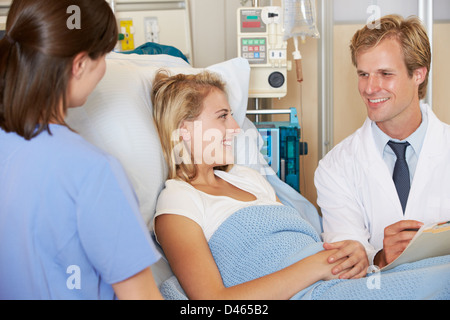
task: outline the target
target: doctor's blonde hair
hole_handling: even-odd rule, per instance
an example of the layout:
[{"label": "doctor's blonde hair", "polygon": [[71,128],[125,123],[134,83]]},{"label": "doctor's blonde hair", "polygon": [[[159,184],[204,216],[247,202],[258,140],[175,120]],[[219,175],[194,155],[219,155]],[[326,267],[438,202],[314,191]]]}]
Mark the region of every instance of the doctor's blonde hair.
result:
[{"label": "doctor's blonde hair", "polygon": [[[172,76],[165,70],[160,70],[155,76],[151,93],[151,99],[153,106],[153,119],[158,132],[163,152],[168,168],[168,179],[179,178],[188,182],[197,176],[197,169],[193,157],[187,149],[181,136],[180,129],[184,121],[194,121],[202,113],[204,100],[213,89],[218,89],[226,95],[225,84],[218,75],[206,71],[196,74],[179,74]],[[215,168],[221,170],[227,170],[228,166],[223,166]]]},{"label": "doctor's blonde hair", "polygon": [[397,40],[402,48],[405,64],[407,68],[409,76],[412,77],[415,70],[423,67],[427,67],[427,73],[424,81],[419,87],[419,99],[423,99],[426,95],[428,82],[429,73],[431,65],[431,49],[429,39],[426,31],[420,20],[414,16],[405,19],[399,15],[386,15],[375,25],[367,25],[356,32],[352,39],[350,47],[353,65],[357,67],[357,59],[358,53],[362,50],[366,50],[375,47],[383,40],[389,38],[393,38]]}]

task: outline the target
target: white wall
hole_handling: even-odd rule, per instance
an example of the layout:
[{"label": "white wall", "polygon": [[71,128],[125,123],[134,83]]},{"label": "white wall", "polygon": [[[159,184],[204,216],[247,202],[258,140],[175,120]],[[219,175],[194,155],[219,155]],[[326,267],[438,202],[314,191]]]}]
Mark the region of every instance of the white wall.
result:
[{"label": "white wall", "polygon": [[[366,23],[365,18],[368,17],[367,12],[367,8],[371,5],[376,5],[380,7],[381,11],[381,16],[392,13],[396,13],[406,17],[413,15],[418,15],[419,7],[418,1],[414,0],[394,0],[396,1],[388,0],[333,0],[334,8],[334,19],[336,24],[348,23]],[[437,22],[450,21],[450,0],[433,0],[434,14],[434,21]],[[353,8],[350,10],[347,8]]]},{"label": "white wall", "polygon": [[[237,56],[237,22],[236,20],[237,10],[241,5],[241,0],[189,0],[189,8],[190,12],[192,53],[193,65],[196,67],[204,67],[233,58]],[[157,11],[153,12],[155,16],[160,16],[161,30],[161,44],[174,45],[184,52],[188,51],[185,44],[174,40],[177,43],[168,43],[168,39],[177,39],[178,35],[184,37],[185,31],[179,26],[180,22],[178,18],[174,21],[163,21],[162,13],[167,15],[163,17],[169,17],[170,11]],[[117,14],[118,18],[123,17],[135,17],[136,31],[140,31],[143,13],[139,12],[121,12]],[[117,2],[125,3],[140,2],[135,0],[116,0]],[[9,5],[12,0],[0,0],[0,5]],[[135,36],[135,46],[140,45],[143,40]],[[6,21],[6,17],[0,17],[0,23]],[[253,1],[249,0],[247,6],[251,5]],[[157,0],[162,2],[171,0]]]},{"label": "white wall", "polygon": [[[195,67],[205,67],[220,62],[237,57],[237,8],[244,6],[252,6],[252,0],[189,0],[190,4],[193,55]],[[267,6],[282,0],[259,0],[259,6]]]},{"label": "white wall", "polygon": [[237,10],[240,6],[240,0],[190,0],[191,26],[192,36],[194,67],[204,67],[233,58],[237,56],[237,40],[236,31],[237,33],[236,20]]},{"label": "white wall", "polygon": [[[335,23],[366,23],[365,19],[369,17],[367,10],[370,5],[376,5],[380,7],[381,11],[381,16],[394,12],[402,15],[406,17],[412,15],[418,15],[418,1],[410,0],[355,0],[334,0],[334,15]],[[353,8],[350,10],[347,8]]]}]

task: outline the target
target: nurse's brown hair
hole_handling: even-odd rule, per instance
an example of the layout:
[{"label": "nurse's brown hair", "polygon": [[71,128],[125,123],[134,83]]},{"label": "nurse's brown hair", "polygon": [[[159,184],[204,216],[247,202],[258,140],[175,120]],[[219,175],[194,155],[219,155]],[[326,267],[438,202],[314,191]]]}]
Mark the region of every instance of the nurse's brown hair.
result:
[{"label": "nurse's brown hair", "polygon": [[[78,53],[85,52],[94,60],[111,51],[117,42],[118,34],[115,17],[106,0],[14,0],[11,5],[7,19],[5,36],[0,42],[0,127],[7,132],[14,132],[28,140],[36,136],[41,132],[49,129],[48,124],[54,122],[65,125],[64,119],[67,107],[66,93],[70,77],[73,60]],[[80,25],[73,27],[71,18],[78,12]],[[74,4],[78,10],[73,12]]]}]

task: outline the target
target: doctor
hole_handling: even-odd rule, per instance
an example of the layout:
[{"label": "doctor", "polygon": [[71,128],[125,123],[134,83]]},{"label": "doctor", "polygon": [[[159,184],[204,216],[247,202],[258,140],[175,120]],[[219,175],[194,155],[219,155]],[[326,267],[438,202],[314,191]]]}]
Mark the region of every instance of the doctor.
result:
[{"label": "doctor", "polygon": [[397,258],[416,234],[416,230],[425,223],[437,222],[450,219],[450,127],[439,120],[428,105],[419,103],[426,95],[431,59],[430,44],[425,30],[417,18],[404,19],[392,14],[381,19],[379,28],[364,27],[354,35],[351,45],[352,60],[357,69],[359,92],[367,108],[368,118],[360,129],[340,143],[321,160],[315,174],[315,183],[318,193],[318,205],[322,208],[325,241],[338,244],[327,244],[327,248],[340,247],[343,253],[346,249],[345,240],[358,240],[365,248],[369,263],[383,267]]}]

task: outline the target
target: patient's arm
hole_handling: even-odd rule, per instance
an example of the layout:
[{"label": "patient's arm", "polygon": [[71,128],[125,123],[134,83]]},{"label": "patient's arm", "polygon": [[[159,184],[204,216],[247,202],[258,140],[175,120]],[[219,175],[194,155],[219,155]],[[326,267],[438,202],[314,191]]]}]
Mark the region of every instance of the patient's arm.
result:
[{"label": "patient's arm", "polygon": [[174,273],[190,299],[288,299],[298,292],[319,280],[327,280],[335,277],[330,271],[335,264],[330,265],[327,261],[327,257],[337,251],[323,251],[302,260],[286,268],[274,273],[242,284],[227,288],[223,284],[220,274],[200,226],[192,220],[179,215],[164,214],[157,217],[155,223],[155,229],[157,236]]},{"label": "patient's arm", "polygon": [[148,299],[154,300],[163,299],[157,287],[152,274],[150,267],[149,267],[135,275],[123,281],[116,283],[112,285],[118,299],[125,300],[141,300]]}]

